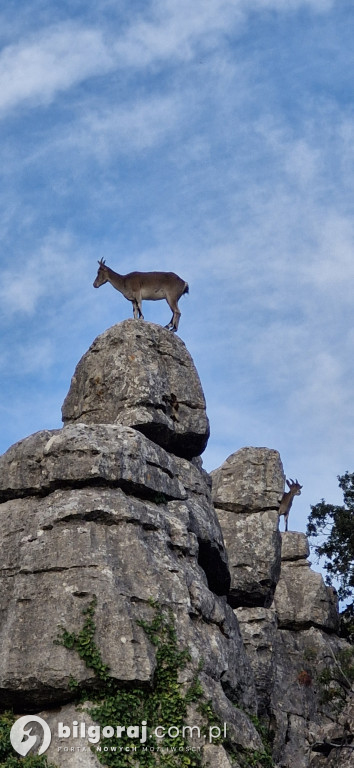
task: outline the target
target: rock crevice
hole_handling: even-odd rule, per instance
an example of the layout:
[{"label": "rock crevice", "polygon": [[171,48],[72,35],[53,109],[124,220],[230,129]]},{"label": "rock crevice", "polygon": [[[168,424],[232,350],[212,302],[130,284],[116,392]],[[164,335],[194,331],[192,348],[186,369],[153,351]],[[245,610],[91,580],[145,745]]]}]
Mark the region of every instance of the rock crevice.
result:
[{"label": "rock crevice", "polygon": [[126,320],[98,337],[79,363],[74,374],[69,392],[64,402],[62,410],[64,424],[83,422],[88,423],[107,423],[133,427],[168,451],[188,459],[201,454],[205,449],[209,435],[209,423],[206,415],[205,400],[197,371],[189,354],[181,339],[150,323],[140,323],[138,331],[134,320]]},{"label": "rock crevice", "polygon": [[[183,672],[185,683],[204,662],[199,675],[206,699],[228,730],[228,744],[202,748],[203,765],[224,768],[241,765],[247,749],[261,754],[265,747],[248,713],[257,714],[269,726],[275,768],[333,768],[333,753],[316,755],[314,750],[328,738],[341,739],[352,716],[349,704],[338,719],[321,700],[317,673],[349,646],[338,637],[338,610],[333,594],[310,566],[308,542],[303,533],[279,533],[278,508],[286,480],[278,451],[266,448],[241,448],[209,476],[203,469],[200,456],[208,441],[209,427],[201,385],[191,357],[179,338],[154,324],[128,320],[108,330],[97,339],[78,364],[63,406],[63,429],[41,431],[15,444],[0,459],[0,700],[2,708],[13,707],[16,713],[41,713],[52,724],[77,717],[70,681],[73,676],[85,691],[97,685],[97,680],[78,655],[55,643],[60,627],[76,633],[82,625],[82,611],[97,598],[95,640],[114,680],[123,688],[153,686],[157,655],[140,622],[153,619],[153,602],[173,611],[179,647],[189,650],[191,670]],[[77,765],[64,753],[58,753],[55,738],[47,756],[61,768]],[[90,753],[87,766],[98,768],[97,758]],[[226,752],[232,744],[233,758]],[[256,768],[264,763],[256,757]]]}]

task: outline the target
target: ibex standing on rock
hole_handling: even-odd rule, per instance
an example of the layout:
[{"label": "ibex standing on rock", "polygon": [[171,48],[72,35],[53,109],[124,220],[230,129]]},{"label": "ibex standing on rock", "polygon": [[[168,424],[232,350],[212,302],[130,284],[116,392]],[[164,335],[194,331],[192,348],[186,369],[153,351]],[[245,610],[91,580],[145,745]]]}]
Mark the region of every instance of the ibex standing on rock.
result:
[{"label": "ibex standing on rock", "polygon": [[188,283],[172,272],[133,272],[126,275],[120,275],[107,266],[102,258],[99,262],[98,274],[93,284],[95,289],[108,282],[133,303],[134,319],[144,319],[142,312],[142,300],[158,300],[165,299],[173,313],[170,323],[164,327],[176,332],[181,314],[178,305],[178,301],[181,296],[189,292]]},{"label": "ibex standing on rock", "polygon": [[289,488],[289,491],[284,493],[280,503],[279,510],[279,516],[284,515],[285,527],[285,531],[288,531],[288,519],[294,496],[297,495],[301,495],[301,490],[303,486],[299,485],[298,480],[293,481],[294,480],[290,479],[290,483],[287,479],[286,482]]}]

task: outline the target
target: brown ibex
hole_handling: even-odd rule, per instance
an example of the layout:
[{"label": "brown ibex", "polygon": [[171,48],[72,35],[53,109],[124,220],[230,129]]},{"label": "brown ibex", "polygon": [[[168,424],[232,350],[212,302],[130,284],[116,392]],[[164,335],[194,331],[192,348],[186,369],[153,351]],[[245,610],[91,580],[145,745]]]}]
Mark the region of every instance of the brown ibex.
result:
[{"label": "brown ibex", "polygon": [[175,332],[177,331],[181,314],[178,305],[178,301],[182,295],[189,292],[188,283],[172,272],[133,272],[122,276],[106,266],[105,261],[100,259],[98,273],[93,285],[95,289],[108,282],[121,293],[127,299],[132,302],[135,319],[144,319],[142,312],[142,300],[160,300],[165,299],[173,313],[170,323],[165,327]]},{"label": "brown ibex", "polygon": [[287,479],[286,482],[289,488],[289,491],[284,493],[281,500],[279,508],[279,516],[284,515],[285,527],[285,531],[288,531],[288,519],[294,496],[297,495],[301,495],[301,490],[303,486],[299,484],[297,478],[294,482],[291,478],[289,483]]}]

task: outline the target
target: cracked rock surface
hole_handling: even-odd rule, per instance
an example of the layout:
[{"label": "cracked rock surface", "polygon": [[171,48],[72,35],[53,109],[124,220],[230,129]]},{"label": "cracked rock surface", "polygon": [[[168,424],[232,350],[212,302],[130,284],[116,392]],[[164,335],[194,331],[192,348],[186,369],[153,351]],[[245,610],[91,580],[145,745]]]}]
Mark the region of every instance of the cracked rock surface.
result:
[{"label": "cracked rock surface", "polygon": [[284,532],[282,536],[282,562],[281,575],[275,593],[275,608],[277,612],[279,627],[286,629],[305,629],[311,626],[316,626],[330,632],[336,632],[339,628],[338,606],[331,590],[325,585],[322,575],[312,570],[307,557],[309,551],[307,537],[302,533]]},{"label": "cracked rock surface", "polygon": [[[310,768],[319,766],[329,768],[336,764],[344,767],[350,765],[349,749],[338,750],[326,747],[326,742],[348,743],[348,714],[353,706],[353,691],[348,690],[334,706],[325,700],[321,672],[330,670],[334,678],[338,679],[340,653],[350,651],[351,646],[338,636],[338,614],[336,602],[331,590],[325,586],[322,575],[313,571],[307,558],[309,551],[307,538],[304,533],[290,531],[282,534],[282,567],[272,606],[267,609],[259,607],[238,607],[236,611],[246,651],[254,672],[259,714],[268,720],[272,737],[273,757],[277,768]],[[327,751],[327,757],[317,755],[317,751]]]},{"label": "cracked rock surface", "polygon": [[206,446],[209,435],[209,427],[204,396],[198,375],[192,359],[183,342],[178,336],[157,325],[144,321],[126,320],[109,329],[96,339],[77,365],[62,411],[64,424],[75,422],[120,424],[133,427],[170,452],[189,459],[202,453]]},{"label": "cracked rock surface", "polygon": [[284,475],[279,453],[272,449],[247,447],[235,452],[217,469],[212,472],[212,497],[222,529],[229,560],[231,583],[229,602],[235,608],[242,606],[260,606],[269,607],[272,602],[276,585],[280,574],[281,552],[281,541],[278,522],[278,509],[284,486]]},{"label": "cracked rock surface", "polygon": [[151,681],[154,669],[154,655],[144,633],[135,622],[151,614],[150,598],[172,605],[179,618],[181,641],[199,657],[207,650],[207,669],[233,688],[252,690],[246,674],[248,666],[244,656],[241,664],[235,660],[242,647],[237,623],[224,598],[229,586],[229,572],[220,528],[211,503],[209,487],[202,472],[188,461],[169,454],[135,430],[117,425],[95,425],[76,424],[59,430],[39,432],[13,446],[0,459],[0,511],[2,524],[1,551],[1,600],[2,620],[0,632],[1,681],[2,696],[8,705],[42,705],[70,699],[69,684],[70,675],[87,682],[93,677],[77,656],[54,644],[59,626],[78,627],[82,609],[97,595],[97,623],[102,653],[114,676],[123,681]]},{"label": "cracked rock surface", "polygon": [[[338,708],[325,701],[321,673],[326,670],[338,681],[341,652],[349,653],[351,646],[338,636],[338,608],[335,593],[325,585],[322,575],[310,569],[308,540],[304,533],[292,531],[279,534],[278,506],[284,489],[284,476],[279,454],[267,448],[243,448],[230,456],[220,468],[212,472],[212,496],[221,525],[229,558],[231,585],[228,601],[235,608],[246,652],[253,670],[256,688],[258,715],[268,726],[272,744],[272,754],[276,768],[331,768],[335,765],[346,767],[352,764],[353,729],[351,725],[354,690],[342,692]],[[296,514],[296,508],[291,511],[291,522]]]},{"label": "cracked rock surface", "polygon": [[[96,597],[95,640],[112,676],[125,687],[152,684],[156,662],[155,650],[138,621],[151,621],[155,613],[151,600],[173,611],[179,647],[188,649],[192,661],[183,674],[189,683],[203,659],[202,685],[207,699],[212,698],[220,720],[231,723],[234,743],[261,748],[260,739],[251,721],[233,705],[255,712],[256,704],[253,676],[243,645],[237,619],[226,599],[231,579],[221,528],[211,500],[211,482],[197,457],[205,445],[209,428],[199,379],[181,339],[156,326],[128,321],[102,335],[79,365],[63,410],[66,422],[62,430],[42,430],[16,443],[0,459],[0,702],[20,713],[45,711],[53,727],[65,712],[73,711],[74,696],[70,683],[72,677],[87,691],[98,682],[77,654],[55,643],[61,628],[77,633],[83,626],[83,612]],[[55,756],[56,764],[66,766],[65,753]]]},{"label": "cracked rock surface", "polygon": [[[247,763],[259,768],[270,761],[250,713],[259,715],[269,732],[275,768],[350,768],[352,759],[353,699],[348,695],[339,714],[323,701],[319,673],[329,667],[337,675],[336,660],[349,645],[338,636],[338,613],[335,595],[310,567],[308,542],[304,534],[291,531],[280,535],[278,509],[284,486],[284,472],[278,451],[265,448],[244,448],[231,455],[210,477],[202,468],[200,456],[209,433],[203,393],[192,361],[179,337],[149,323],[128,320],[99,336],[77,366],[63,409],[64,428],[40,431],[13,445],[0,459],[0,708],[42,715],[56,732],[57,723],[83,719],[70,684],[72,676],[87,694],[98,681],[77,654],[56,643],[61,628],[77,634],[83,626],[83,612],[96,597],[95,641],[112,676],[125,688],[153,685],[157,653],[139,622],[154,619],[152,600],[173,612],[179,648],[188,649],[192,661],[181,673],[181,683],[190,684],[197,669],[204,694],[219,722],[227,724],[228,742],[202,745],[201,754],[204,768],[239,768]],[[64,742],[69,751],[58,752],[58,739],[54,738],[48,755],[59,768],[101,765],[91,752],[75,753],[76,738]],[[189,724],[202,717],[195,704],[191,704]],[[345,743],[346,752],[327,746]]]}]

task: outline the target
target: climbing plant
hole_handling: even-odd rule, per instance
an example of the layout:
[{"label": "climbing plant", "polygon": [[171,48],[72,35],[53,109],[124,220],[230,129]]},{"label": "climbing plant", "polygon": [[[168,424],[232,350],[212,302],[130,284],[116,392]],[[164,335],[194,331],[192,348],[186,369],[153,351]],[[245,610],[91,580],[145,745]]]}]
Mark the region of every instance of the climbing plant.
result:
[{"label": "climbing plant", "polygon": [[[98,746],[93,747],[100,762],[112,768],[199,768],[203,765],[200,750],[192,746],[184,732],[189,706],[193,702],[203,724],[199,730],[205,738],[211,725],[216,726],[221,730],[221,724],[213,709],[212,702],[205,699],[199,678],[202,662],[196,669],[188,686],[180,683],[180,671],[192,662],[188,650],[179,648],[172,610],[162,608],[157,602],[150,600],[155,613],[151,621],[138,621],[155,649],[156,664],[152,687],[137,685],[128,690],[122,688],[117,680],[111,677],[109,667],[103,662],[100,651],[94,640],[95,626],[94,618],[96,603],[95,598],[84,611],[85,621],[80,631],[74,634],[62,628],[57,642],[78,653],[88,667],[94,671],[97,683],[96,689],[81,690],[77,681],[71,680],[71,687],[77,691],[77,701],[91,701],[90,716],[100,728],[101,739]],[[231,763],[246,768],[273,768],[274,764],[271,755],[271,746],[265,735],[264,727],[253,719],[263,741],[264,750],[237,749],[227,739],[223,744],[229,755]],[[105,737],[103,730],[115,724],[127,724],[137,726],[143,724],[159,725],[165,734],[162,742],[151,731],[142,744],[135,742],[132,750],[132,739],[124,728],[118,737],[111,735]],[[167,732],[173,723],[173,736]],[[213,739],[213,743],[222,743],[220,739]]]},{"label": "climbing plant", "polygon": [[[179,674],[191,660],[188,650],[179,650],[172,611],[162,609],[157,603],[150,601],[155,610],[152,622],[138,621],[156,649],[156,665],[152,688],[138,685],[128,690],[122,689],[116,680],[110,676],[109,669],[102,659],[100,651],[93,639],[95,630],[94,617],[97,600],[93,600],[84,612],[85,620],[81,630],[77,634],[62,630],[57,641],[68,649],[76,651],[88,667],[94,671],[99,685],[96,691],[81,691],[80,700],[89,698],[91,702],[90,715],[102,730],[115,724],[139,725],[143,723],[158,725],[167,733],[163,739],[163,746],[154,733],[149,733],[147,742],[141,744],[134,741],[135,750],[125,729],[119,737],[101,738],[97,755],[101,763],[112,768],[125,768],[138,765],[142,768],[153,768],[162,764],[165,768],[198,768],[202,765],[199,751],[194,751],[183,732],[189,703],[195,702],[203,713],[203,691],[198,677],[199,669],[194,673],[191,683],[184,689],[179,680]],[[79,691],[78,682],[72,679],[71,686]],[[173,736],[168,735],[167,731],[173,723]]]},{"label": "climbing plant", "polygon": [[[192,662],[188,649],[179,649],[172,611],[150,600],[155,612],[151,622],[143,621],[138,622],[155,648],[156,662],[153,685],[149,688],[141,684],[129,689],[122,689],[118,681],[111,676],[109,666],[103,662],[100,650],[94,641],[96,598],[83,610],[84,622],[82,627],[77,633],[61,628],[56,642],[70,650],[75,651],[96,676],[96,687],[84,690],[75,679],[71,679],[71,687],[76,694],[76,703],[81,705],[88,700],[92,703],[88,710],[92,719],[99,727],[101,737],[99,743],[92,747],[101,764],[115,768],[201,768],[202,760],[199,748],[193,746],[187,737],[189,728],[185,726],[188,713],[188,706],[193,703],[202,723],[201,734],[206,737],[210,725],[222,727],[214,712],[212,702],[205,699],[199,678],[202,662],[196,669],[189,684],[182,685],[179,672]],[[5,713],[0,718],[0,768],[56,768],[43,756],[31,756],[20,758],[15,757],[8,737],[15,718],[12,713]],[[234,758],[242,768],[272,768],[271,750],[259,723],[255,723],[265,745],[264,751],[236,750],[227,740],[224,744],[233,765]],[[138,729],[141,736],[145,725],[144,739],[132,739],[126,728],[121,728],[121,735],[105,736],[104,729],[118,725],[128,724]],[[163,742],[157,738],[155,732],[148,732],[148,728],[157,724],[164,730]],[[173,723],[173,735],[168,732]],[[220,741],[214,738],[213,743]]]}]

